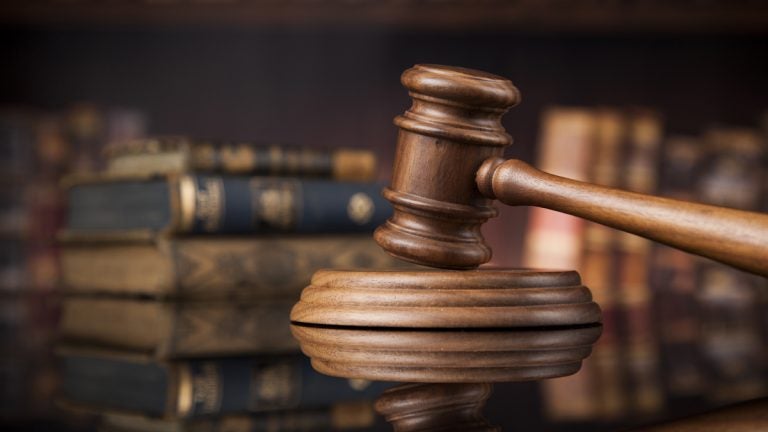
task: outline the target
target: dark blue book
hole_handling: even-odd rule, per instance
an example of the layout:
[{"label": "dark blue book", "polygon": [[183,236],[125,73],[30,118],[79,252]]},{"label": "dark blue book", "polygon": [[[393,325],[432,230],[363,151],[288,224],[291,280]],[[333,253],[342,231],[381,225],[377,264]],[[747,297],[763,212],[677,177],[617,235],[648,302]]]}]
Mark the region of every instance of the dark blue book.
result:
[{"label": "dark blue book", "polygon": [[294,178],[182,175],[177,176],[138,178],[114,178],[97,177],[70,181],[68,188],[69,208],[67,228],[72,231],[97,233],[141,229],[186,234],[293,232],[298,233],[340,233],[371,232],[392,214],[391,206],[380,194],[383,185],[375,183],[356,183]]},{"label": "dark blue book", "polygon": [[149,416],[172,418],[191,418],[203,416],[267,412],[277,410],[322,408],[343,402],[374,399],[392,384],[349,380],[321,375],[312,369],[308,359],[296,356],[269,359],[248,357],[203,360],[161,361],[147,357],[115,354],[70,351],[61,353],[62,396],[66,402],[96,410],[109,410],[138,413]]}]

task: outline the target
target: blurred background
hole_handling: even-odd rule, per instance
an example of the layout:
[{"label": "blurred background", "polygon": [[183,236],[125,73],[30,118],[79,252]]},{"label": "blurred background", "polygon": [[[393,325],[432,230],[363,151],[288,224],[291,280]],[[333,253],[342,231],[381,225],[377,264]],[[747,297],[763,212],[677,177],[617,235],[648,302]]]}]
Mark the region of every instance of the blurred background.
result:
[{"label": "blurred background", "polygon": [[[510,78],[521,91],[523,101],[505,116],[503,123],[515,141],[506,154],[559,174],[633,190],[764,212],[768,206],[768,55],[768,5],[761,1],[470,0],[7,0],[0,5],[0,46],[6,59],[0,71],[1,236],[0,288],[0,381],[4,430],[223,430],[224,415],[183,422],[168,413],[92,406],[67,400],[82,389],[76,381],[87,338],[68,327],[62,334],[60,324],[69,300],[87,298],[120,297],[120,293],[73,288],[61,255],[71,249],[94,251],[81,236],[61,246],[62,233],[72,233],[67,207],[71,198],[61,180],[114,169],[115,147],[170,135],[217,142],[324,149],[349,148],[368,151],[379,162],[364,182],[389,180],[397,132],[391,120],[410,106],[410,99],[398,80],[401,73],[416,63],[435,63],[475,68]],[[502,208],[500,216],[483,227],[494,251],[493,266],[577,268],[604,311],[604,335],[578,375],[544,382],[498,384],[485,412],[490,421],[512,430],[612,430],[641,425],[768,395],[768,286],[765,280],[568,217],[526,208]],[[309,425],[257,429],[258,415],[249,413],[251,423],[234,430],[313,430]],[[319,405],[311,407],[326,417],[318,431],[344,427]],[[309,281],[301,277],[282,299],[290,304]],[[365,430],[387,430],[374,420],[360,420],[354,425]],[[122,293],[126,300],[156,301],[154,295]],[[134,151],[158,152],[157,147],[134,145]]]}]

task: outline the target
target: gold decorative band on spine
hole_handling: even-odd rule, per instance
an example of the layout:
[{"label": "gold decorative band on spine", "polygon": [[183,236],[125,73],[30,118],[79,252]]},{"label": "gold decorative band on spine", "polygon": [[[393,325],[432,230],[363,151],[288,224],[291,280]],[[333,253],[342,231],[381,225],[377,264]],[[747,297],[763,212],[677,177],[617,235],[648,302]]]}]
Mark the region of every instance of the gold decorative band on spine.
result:
[{"label": "gold decorative band on spine", "polygon": [[182,364],[176,365],[178,376],[178,391],[176,403],[176,412],[179,417],[185,417],[191,414],[194,402],[194,392],[192,380],[192,375],[189,366]]},{"label": "gold decorative band on spine", "polygon": [[366,150],[355,150],[346,149],[333,152],[332,157],[332,174],[334,179],[341,181],[370,181],[375,179],[377,163],[375,155],[371,152]]},{"label": "gold decorative band on spine", "polygon": [[184,232],[188,232],[192,230],[194,226],[196,211],[196,189],[197,189],[194,178],[190,176],[181,176],[178,181],[179,190],[178,209],[178,231]]}]

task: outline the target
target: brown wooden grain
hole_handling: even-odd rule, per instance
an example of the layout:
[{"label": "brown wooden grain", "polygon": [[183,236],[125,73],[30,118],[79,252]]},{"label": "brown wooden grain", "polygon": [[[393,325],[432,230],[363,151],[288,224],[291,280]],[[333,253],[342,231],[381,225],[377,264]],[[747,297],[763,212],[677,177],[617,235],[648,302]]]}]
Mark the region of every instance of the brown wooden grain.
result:
[{"label": "brown wooden grain", "polygon": [[757,274],[768,276],[768,215],[628,192],[577,181],[542,172],[519,160],[498,161],[490,160],[480,172],[488,172],[490,177],[477,181],[482,193],[511,205],[534,205],[570,214],[628,232]]},{"label": "brown wooden grain", "polygon": [[375,232],[376,241],[392,255],[405,260],[435,267],[462,269],[473,268],[491,259],[491,253],[480,233],[481,224],[496,214],[491,199],[497,198],[506,204],[540,206],[567,213],[630,232],[761,275],[768,275],[768,215],[727,209],[627,192],[574,181],[539,171],[520,161],[503,161],[500,156],[511,140],[500,123],[500,118],[507,109],[519,101],[519,92],[508,80],[479,71],[431,65],[418,65],[403,74],[402,81],[414,99],[413,107],[395,121],[400,128],[391,186],[383,192],[396,209],[392,218]]},{"label": "brown wooden grain", "polygon": [[592,324],[600,321],[600,308],[593,302],[588,288],[582,286],[577,272],[542,271],[503,269],[484,269],[471,271],[317,271],[311,285],[302,292],[301,301],[294,306],[291,315],[292,321],[310,324],[342,326],[408,328],[502,328]]},{"label": "brown wooden grain", "polygon": [[603,328],[597,325],[580,328],[523,330],[515,329],[492,329],[469,332],[461,329],[445,330],[430,330],[311,327],[295,323],[291,327],[294,337],[300,341],[302,352],[311,358],[313,367],[321,373],[339,377],[386,381],[446,383],[529,381],[570,375],[578,371],[584,358],[588,357]]},{"label": "brown wooden grain", "polygon": [[479,195],[474,180],[475,173],[485,159],[503,154],[503,147],[512,142],[500,122],[501,115],[520,98],[516,89],[507,79],[475,71],[440,66],[418,65],[402,74],[402,83],[408,88],[413,99],[413,106],[394,121],[400,127],[391,186],[383,192],[396,209],[393,217],[375,232],[375,238],[384,249],[404,260],[450,268],[472,268],[490,259],[491,252],[482,239],[480,225],[498,213],[489,200]]},{"label": "brown wooden grain", "polygon": [[351,378],[408,382],[490,382],[534,380],[568,375],[577,372],[602,331],[600,311],[576,272],[505,269],[484,269],[471,271],[410,270],[406,271],[354,271],[322,270],[317,272],[291,313],[291,330],[316,370],[329,375]]},{"label": "brown wooden grain", "polygon": [[446,432],[499,432],[500,428],[489,425],[483,417],[481,411],[492,390],[491,384],[477,383],[475,384],[406,384],[385,391],[376,402],[375,407],[392,425],[395,432],[415,432],[419,431]]}]

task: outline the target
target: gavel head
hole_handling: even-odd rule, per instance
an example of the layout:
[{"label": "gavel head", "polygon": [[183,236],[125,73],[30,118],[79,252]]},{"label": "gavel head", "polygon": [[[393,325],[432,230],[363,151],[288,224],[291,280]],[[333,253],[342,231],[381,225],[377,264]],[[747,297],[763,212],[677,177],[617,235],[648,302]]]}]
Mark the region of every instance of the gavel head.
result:
[{"label": "gavel head", "polygon": [[476,173],[485,159],[502,156],[504,147],[512,142],[501,124],[501,116],[520,99],[518,91],[509,80],[483,72],[462,68],[431,65],[417,65],[403,73],[401,80],[413,99],[413,107],[394,120],[399,130],[391,187],[384,189],[384,195],[394,206],[394,215],[375,232],[375,240],[389,253],[404,260],[435,267],[462,269],[473,268],[490,260],[491,253],[480,232],[480,225],[498,213],[490,200],[481,195],[476,185]]}]

